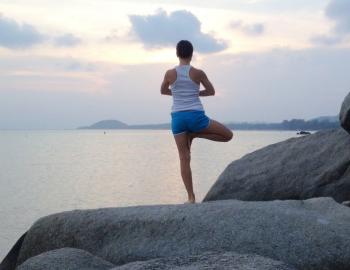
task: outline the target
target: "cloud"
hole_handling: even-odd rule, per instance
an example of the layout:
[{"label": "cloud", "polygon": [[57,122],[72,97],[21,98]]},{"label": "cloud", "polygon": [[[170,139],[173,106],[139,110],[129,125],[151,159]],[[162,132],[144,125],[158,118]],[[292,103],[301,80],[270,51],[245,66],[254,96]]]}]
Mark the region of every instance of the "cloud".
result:
[{"label": "cloud", "polygon": [[[111,63],[93,63],[96,67],[96,72],[66,72],[65,67],[78,59],[43,58],[38,56],[24,57],[9,56],[0,60],[0,128],[72,128],[110,118],[118,119],[131,124],[138,123],[161,123],[170,121],[171,97],[161,96],[158,89],[165,72],[169,67],[168,63],[135,65],[119,65]],[[330,48],[297,49],[295,50],[281,49],[256,53],[250,52],[235,54],[212,54],[202,60],[200,68],[204,70],[219,94],[212,98],[203,98],[202,102],[209,116],[220,121],[280,121],[284,119],[301,118],[309,119],[321,115],[336,115],[339,111],[340,105],[349,90],[350,49]],[[37,74],[9,74],[8,71],[18,71],[37,72]],[[134,112],[130,114],[130,104],[133,104]],[[83,65],[89,64],[82,61]]]},{"label": "cloud", "polygon": [[98,64],[98,62],[91,62],[82,60],[77,58],[69,57],[55,57],[43,56],[31,55],[10,55],[1,57],[0,66],[0,74],[37,74],[46,75],[50,73],[55,74],[74,74],[81,73],[89,74],[94,72],[98,72],[101,65]]},{"label": "cloud", "polygon": [[164,10],[160,9],[153,15],[148,15],[144,16],[140,15],[130,15],[129,18],[132,24],[132,30],[143,43],[146,48],[158,48],[171,46],[174,47],[178,41],[183,39],[191,41],[198,52],[205,53],[209,53],[221,51],[227,48],[227,44],[225,41],[216,39],[212,35],[202,32],[201,27],[201,23],[196,16],[194,16],[191,12],[184,10],[180,10],[172,12],[169,14]]},{"label": "cloud", "polygon": [[232,29],[235,29],[240,31],[247,35],[256,36],[262,35],[264,33],[265,29],[265,28],[264,24],[260,23],[249,24],[245,24],[241,21],[233,21],[230,26],[231,26]]},{"label": "cloud", "polygon": [[68,71],[72,71],[72,72],[76,71],[81,72],[79,71],[86,72],[93,72],[97,70],[95,65],[90,63],[82,63],[77,61],[73,61],[64,66],[64,69]]},{"label": "cloud", "polygon": [[73,34],[68,33],[54,38],[54,44],[59,47],[72,47],[77,45],[81,43],[81,39],[73,35]]},{"label": "cloud", "polygon": [[298,49],[294,50],[288,49],[277,49],[256,53],[251,52],[236,54],[226,54],[214,55],[205,59],[202,66],[219,94],[216,98],[205,100],[205,108],[214,118],[230,121],[280,121],[284,119],[301,118],[308,119],[322,115],[334,115],[338,113],[342,102],[349,90],[350,49],[342,48],[322,48]]},{"label": "cloud", "polygon": [[109,43],[113,43],[115,42],[121,44],[119,43],[123,43],[127,44],[130,43],[135,42],[135,37],[132,35],[130,35],[130,30],[118,29],[112,29],[108,35],[104,37],[103,41]]},{"label": "cloud", "polygon": [[311,41],[316,44],[325,45],[329,46],[338,44],[344,41],[344,39],[350,35],[350,0],[331,0],[328,4],[325,10],[325,14],[329,19],[333,21],[334,25],[329,33],[324,35],[319,35],[311,38]]},{"label": "cloud", "polygon": [[44,42],[50,39],[56,47],[72,47],[77,45],[81,43],[81,39],[69,33],[64,34],[60,36],[54,37],[44,34],[40,33],[35,27],[27,23],[23,23],[21,24],[10,18],[5,17],[0,13],[0,47],[5,47],[11,49],[27,49]]},{"label": "cloud", "polygon": [[334,28],[335,32],[340,33],[350,33],[350,1],[348,0],[331,0],[327,7],[325,12],[326,16],[335,22],[335,26]]},{"label": "cloud", "polygon": [[343,39],[339,36],[335,35],[319,35],[312,37],[311,40],[312,43],[321,45],[330,46],[335,45],[341,42],[342,40]]},{"label": "cloud", "polygon": [[12,49],[23,49],[31,47],[44,41],[47,37],[39,32],[35,27],[31,25],[26,23],[20,24],[14,20],[7,18],[0,14],[0,46]]}]

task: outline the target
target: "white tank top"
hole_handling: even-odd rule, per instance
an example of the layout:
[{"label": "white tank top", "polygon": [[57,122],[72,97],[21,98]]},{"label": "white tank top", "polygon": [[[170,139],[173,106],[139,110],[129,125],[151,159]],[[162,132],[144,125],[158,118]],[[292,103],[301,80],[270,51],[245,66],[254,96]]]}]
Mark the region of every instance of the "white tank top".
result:
[{"label": "white tank top", "polygon": [[189,65],[181,65],[175,67],[177,74],[177,79],[170,87],[172,94],[173,99],[172,112],[188,110],[197,110],[204,111],[203,106],[199,98],[199,91],[200,85],[196,83],[190,78],[189,73],[191,66]]}]

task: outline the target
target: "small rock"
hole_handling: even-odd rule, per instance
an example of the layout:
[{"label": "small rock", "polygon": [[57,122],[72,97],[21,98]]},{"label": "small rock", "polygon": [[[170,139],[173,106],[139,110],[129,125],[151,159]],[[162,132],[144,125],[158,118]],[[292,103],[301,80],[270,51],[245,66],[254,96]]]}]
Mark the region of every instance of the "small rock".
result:
[{"label": "small rock", "polygon": [[346,206],[350,207],[350,201],[346,201],[342,202],[343,205]]},{"label": "small rock", "polygon": [[342,104],[341,110],[339,115],[339,119],[342,127],[348,132],[350,133],[350,92],[345,98]]}]

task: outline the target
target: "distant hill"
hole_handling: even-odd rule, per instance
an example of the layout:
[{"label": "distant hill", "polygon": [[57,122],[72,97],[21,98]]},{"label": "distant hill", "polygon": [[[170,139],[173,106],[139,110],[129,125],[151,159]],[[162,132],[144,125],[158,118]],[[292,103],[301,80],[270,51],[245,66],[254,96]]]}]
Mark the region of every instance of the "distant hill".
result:
[{"label": "distant hill", "polygon": [[320,117],[315,118],[308,120],[311,121],[326,122],[333,122],[331,123],[337,122],[339,121],[339,117],[337,116],[322,116]]},{"label": "distant hill", "polygon": [[91,125],[92,126],[80,127],[77,129],[126,129],[130,127],[126,124],[120,121],[116,120],[103,120]]},{"label": "distant hill", "polygon": [[[322,116],[310,120],[298,119],[285,120],[279,123],[263,123],[257,122],[225,123],[226,126],[232,129],[237,130],[303,130],[317,130],[337,128],[340,126],[338,116]],[[171,127],[170,123],[156,124],[130,125],[117,120],[104,120],[94,124],[90,126],[85,127],[81,127],[78,129],[153,129],[170,129]]]},{"label": "distant hill", "polygon": [[296,131],[301,130],[305,130],[314,131],[328,129],[338,128],[340,125],[338,118],[328,117],[321,117],[310,120],[306,121],[303,119],[297,119],[285,120],[279,123],[233,123],[227,124],[228,128],[239,130],[294,130]]}]

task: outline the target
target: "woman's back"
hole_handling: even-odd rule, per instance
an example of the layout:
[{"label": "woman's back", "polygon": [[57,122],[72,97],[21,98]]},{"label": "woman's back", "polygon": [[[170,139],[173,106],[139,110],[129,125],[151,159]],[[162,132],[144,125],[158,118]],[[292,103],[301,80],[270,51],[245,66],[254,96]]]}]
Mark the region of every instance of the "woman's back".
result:
[{"label": "woman's back", "polygon": [[191,65],[180,65],[175,68],[176,72],[176,79],[171,85],[171,89],[173,100],[172,112],[188,110],[197,110],[204,111],[203,106],[199,98],[199,92],[200,84],[191,79],[190,75]]}]

